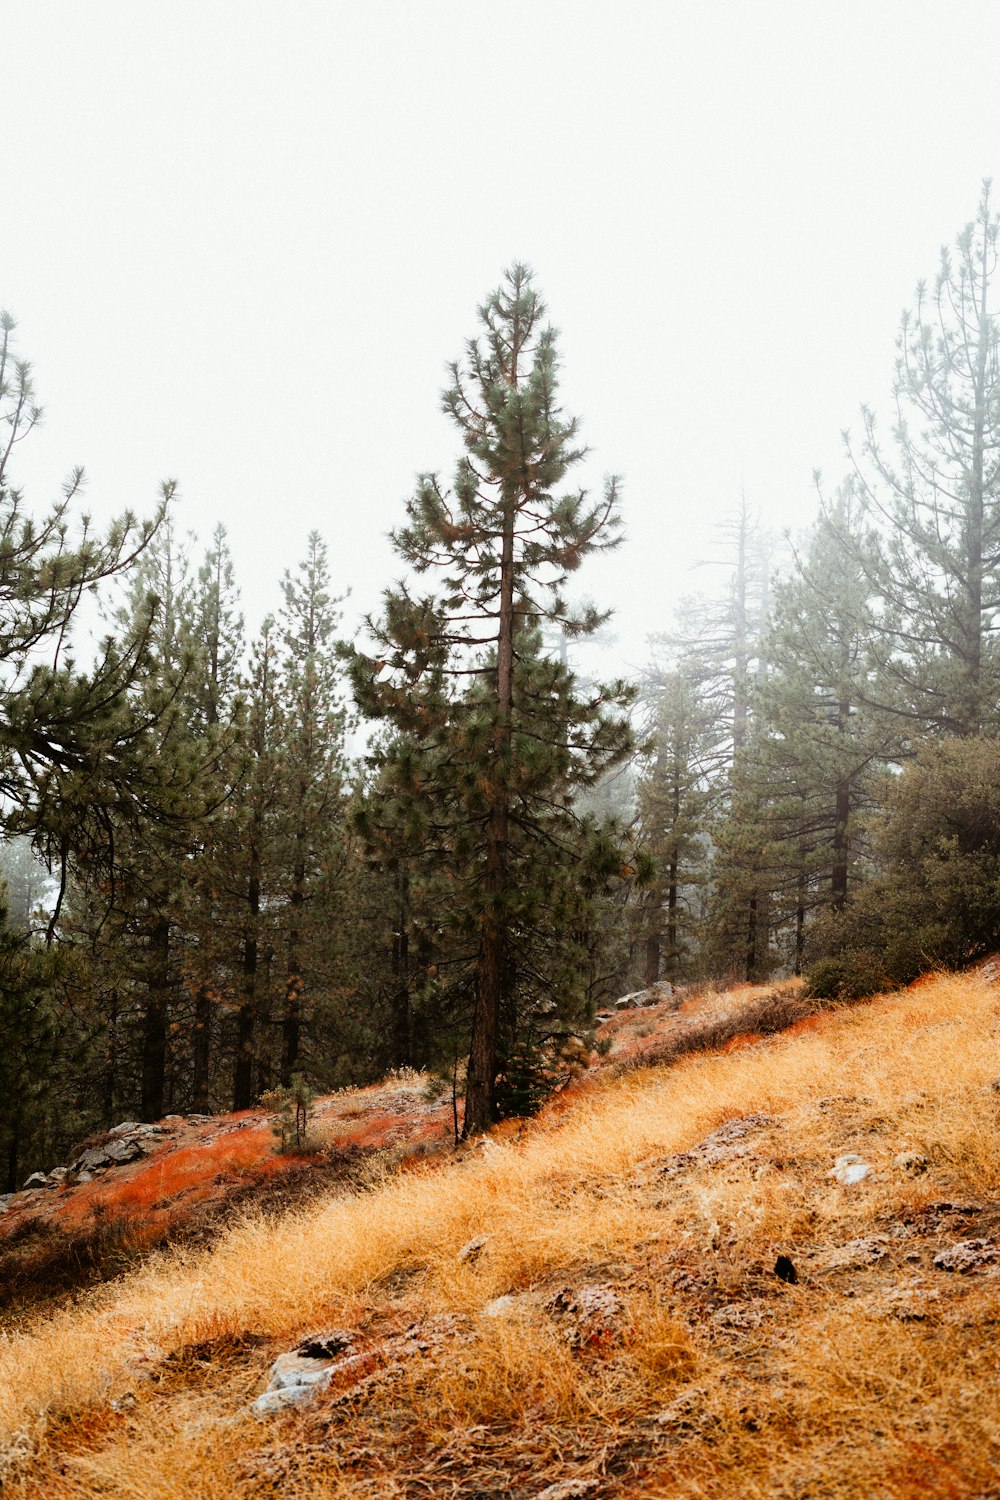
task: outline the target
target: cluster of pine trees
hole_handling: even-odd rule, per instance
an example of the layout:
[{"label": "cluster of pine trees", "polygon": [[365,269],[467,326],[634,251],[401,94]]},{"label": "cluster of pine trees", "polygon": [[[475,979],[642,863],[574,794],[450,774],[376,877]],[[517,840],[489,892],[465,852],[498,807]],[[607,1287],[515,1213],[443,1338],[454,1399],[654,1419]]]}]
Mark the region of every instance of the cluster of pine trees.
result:
[{"label": "cluster of pine trees", "polygon": [[[593,633],[603,616],[570,608],[561,586],[587,554],[617,541],[617,486],[592,499],[565,482],[582,455],[575,422],[559,408],[556,339],[528,269],[516,265],[480,312],[480,327],[443,398],[462,445],[451,488],[424,474],[394,542],[416,585],[386,592],[381,618],[367,621],[367,652],[343,639],[342,614],[322,537],[310,535],[302,563],[281,581],[281,608],[247,639],[226,533],[218,527],[204,552],[178,528],[173,483],[150,523],[124,517],[104,538],[71,540],[79,473],[50,517],[37,526],[0,472],[9,622],[2,750],[7,790],[3,1014],[7,1086],[0,1101],[0,1135],[9,1186],[87,1129],[116,1119],[244,1107],[302,1074],[320,1089],[371,1079],[398,1065],[435,1068],[464,1091],[466,1132],[535,1105],[562,1045],[588,1028],[597,1000],[611,991],[606,912],[635,881],[624,828],[582,806],[581,795],[634,751],[626,684],[581,685],[543,638]],[[8,455],[38,419],[28,364],[16,361],[6,320],[0,377]],[[107,634],[94,667],[73,660],[72,631],[82,597],[100,584]]]},{"label": "cluster of pine trees", "polygon": [[[618,542],[618,482],[592,496],[574,485],[583,451],[576,422],[559,405],[557,341],[529,269],[515,264],[488,300],[442,399],[460,445],[451,481],[423,473],[393,539],[406,574],[354,642],[344,639],[342,605],[322,537],[310,535],[301,564],[282,579],[280,609],[248,636],[224,529],[202,549],[178,527],[173,483],[149,522],[126,515],[99,536],[77,514],[82,471],[47,515],[34,519],[8,473],[18,443],[39,420],[29,365],[15,357],[12,319],[0,323],[0,740],[5,898],[0,936],[0,1137],[8,1188],[90,1129],[121,1118],[242,1108],[300,1075],[324,1090],[406,1066],[434,1069],[464,1093],[467,1132],[534,1106],[604,1000],[644,981],[804,972],[833,995],[899,978],[926,962],[959,960],[995,944],[1000,926],[1000,373],[995,295],[998,226],[985,185],[978,212],[900,327],[893,422],[885,440],[868,410],[847,478],[806,534],[779,546],[743,501],[721,534],[725,587],[682,603],[639,684],[587,682],[568,668],[566,642],[596,634],[606,616],[570,602],[566,586],[588,555]],[[78,661],[80,604],[98,594],[106,638]]]},{"label": "cluster of pine trees", "polygon": [[710,972],[750,980],[820,962],[831,986],[875,985],[930,962],[963,959],[997,942],[996,926],[939,921],[942,888],[958,884],[960,905],[982,907],[985,896],[958,877],[958,856],[994,857],[988,790],[1000,727],[1000,374],[996,312],[998,223],[986,183],[975,219],[943,255],[933,287],[921,285],[897,339],[893,421],[885,437],[867,408],[859,445],[847,441],[849,475],[834,495],[821,494],[818,520],[783,556],[743,502],[727,531],[728,588],[722,600],[690,599],[660,641],[643,690],[656,749],[637,784],[641,829],[658,871],[645,899],[646,978]]}]

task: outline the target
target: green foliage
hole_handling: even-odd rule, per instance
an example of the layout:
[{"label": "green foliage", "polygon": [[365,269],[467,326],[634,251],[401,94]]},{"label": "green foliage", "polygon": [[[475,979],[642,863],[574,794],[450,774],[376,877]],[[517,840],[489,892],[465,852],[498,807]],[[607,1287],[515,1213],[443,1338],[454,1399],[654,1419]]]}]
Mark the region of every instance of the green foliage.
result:
[{"label": "green foliage", "polygon": [[294,1074],[289,1086],[265,1093],[260,1100],[261,1107],[270,1112],[275,1111],[277,1116],[270,1128],[279,1142],[279,1151],[283,1154],[309,1154],[316,1149],[309,1132],[316,1095],[300,1074]]},{"label": "green foliage", "polygon": [[950,739],[926,744],[889,788],[885,810],[875,829],[875,853],[880,870],[843,912],[816,924],[810,947],[825,966],[810,968],[808,980],[818,994],[839,983],[846,994],[867,986],[866,992],[909,981],[933,966],[961,966],[1000,947],[1000,743],[992,740]]},{"label": "green foliage", "polygon": [[558,407],[556,341],[528,268],[515,264],[480,310],[481,337],[470,342],[442,399],[464,445],[450,491],[433,475],[423,475],[393,542],[407,565],[437,581],[438,593],[418,596],[405,584],[386,592],[382,616],[368,624],[376,649],[347,651],[355,696],[361,711],[392,728],[371,758],[377,797],[357,820],[372,856],[390,870],[406,864],[412,874],[406,921],[432,935],[435,999],[450,1022],[472,1015],[465,1128],[483,1129],[495,1115],[494,1083],[539,1014],[561,1018],[586,1006],[580,957],[589,901],[625,864],[613,834],[578,811],[577,798],[632,749],[631,730],[623,712],[631,697],[623,682],[580,690],[567,666],[544,653],[539,627],[545,621],[570,637],[591,634],[605,618],[590,605],[574,612],[563,597],[563,584],[587,554],[616,544],[617,482],[609,479],[599,500],[562,486],[583,455],[575,422]]}]

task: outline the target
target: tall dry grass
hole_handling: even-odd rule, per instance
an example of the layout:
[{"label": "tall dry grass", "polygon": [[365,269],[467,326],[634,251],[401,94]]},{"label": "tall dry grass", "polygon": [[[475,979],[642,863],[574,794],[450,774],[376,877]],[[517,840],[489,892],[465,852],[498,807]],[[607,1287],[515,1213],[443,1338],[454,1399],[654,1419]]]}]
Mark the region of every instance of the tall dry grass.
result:
[{"label": "tall dry grass", "polygon": [[[978,979],[943,976],[914,990],[825,1018],[822,1027],[726,1055],[689,1056],[672,1068],[632,1073],[582,1095],[568,1114],[540,1118],[518,1142],[486,1140],[441,1168],[386,1178],[367,1191],[282,1217],[242,1220],[209,1252],[171,1251],[75,1306],[7,1332],[0,1344],[0,1427],[11,1494],[192,1500],[268,1492],[246,1477],[246,1455],[273,1439],[245,1411],[272,1354],[310,1328],[448,1312],[470,1319],[479,1337],[416,1367],[403,1391],[394,1386],[342,1420],[343,1434],[286,1456],[281,1495],[416,1494],[376,1440],[368,1466],[375,1488],[363,1489],[350,1444],[363,1451],[365,1423],[393,1422],[432,1467],[460,1432],[486,1465],[495,1428],[509,1433],[508,1472],[520,1441],[538,1473],[589,1472],[593,1455],[641,1430],[627,1493],[654,1495],[916,1496],[918,1471],[932,1474],[930,1493],[972,1496],[1000,1461],[1000,1401],[982,1334],[1000,1315],[995,1281],[948,1282],[943,1316],[908,1324],[876,1314],[844,1284],[767,1285],[763,1324],[734,1332],[686,1311],[669,1287],[678,1266],[709,1277],[718,1295],[745,1296],[747,1276],[765,1276],[778,1249],[807,1264],[835,1245],[885,1227],[946,1196],[991,1200],[1000,1185],[998,995]],[[609,1358],[580,1360],[533,1306],[508,1322],[480,1316],[492,1297],[578,1278],[615,1280],[628,1304],[629,1337]],[[649,1162],[689,1148],[728,1117],[769,1114],[776,1122],[748,1158],[662,1180]],[[184,1372],[183,1351],[208,1341],[221,1350],[250,1334],[270,1340],[239,1360],[222,1357]],[[835,1155],[854,1149],[873,1164],[871,1180],[845,1190],[827,1176]],[[649,1427],[656,1411],[692,1387],[697,1415],[676,1429]],[[891,1166],[903,1149],[927,1156],[928,1172],[912,1180]],[[473,1265],[457,1259],[458,1248],[485,1231],[490,1247]],[[539,1434],[583,1433],[572,1461],[564,1440]],[[604,1459],[600,1484],[623,1483]]]}]

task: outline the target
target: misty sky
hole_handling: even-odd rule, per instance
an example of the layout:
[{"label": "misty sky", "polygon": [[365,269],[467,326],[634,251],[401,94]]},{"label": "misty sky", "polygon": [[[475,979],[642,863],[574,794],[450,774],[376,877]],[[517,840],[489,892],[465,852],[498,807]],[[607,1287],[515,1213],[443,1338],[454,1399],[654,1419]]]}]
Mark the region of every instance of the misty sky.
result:
[{"label": "misty sky", "polygon": [[228,526],[250,626],[278,602],[277,577],[300,557],[311,526],[328,539],[336,588],[352,587],[350,628],[397,568],[386,538],[420,469],[450,470],[458,444],[438,406],[445,366],[475,329],[475,308],[514,257],[533,264],[561,338],[565,406],[582,416],[591,480],[622,473],[628,541],[618,554],[580,572],[580,587],[616,608],[622,665],[642,665],[646,634],[666,627],[675,598],[708,581],[689,569],[708,552],[711,521],[732,511],[742,487],[774,526],[803,526],[814,513],[813,468],[834,484],[846,469],[840,437],[865,400],[887,414],[899,312],[976,206],[982,177],[1000,171],[1000,5],[980,3],[776,3],[357,0],[0,0],[4,139],[1,173],[0,302],[18,317],[20,350],[33,359],[47,424],[22,447],[13,477],[40,508],[75,463],[86,465],[94,517],[152,509],[161,478],[180,480],[179,522],[206,536],[217,519]]}]

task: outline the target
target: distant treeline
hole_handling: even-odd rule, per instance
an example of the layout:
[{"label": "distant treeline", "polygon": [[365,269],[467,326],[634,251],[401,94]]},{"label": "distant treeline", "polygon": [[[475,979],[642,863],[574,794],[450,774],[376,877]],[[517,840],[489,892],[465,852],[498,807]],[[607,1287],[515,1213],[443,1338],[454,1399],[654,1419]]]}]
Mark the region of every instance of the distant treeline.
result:
[{"label": "distant treeline", "polygon": [[[640,682],[590,683],[571,671],[569,644],[600,629],[603,613],[568,601],[566,585],[588,554],[618,541],[617,482],[591,498],[571,482],[583,446],[558,401],[558,348],[529,268],[515,264],[480,311],[480,325],[442,398],[461,443],[451,484],[423,475],[393,541],[412,582],[391,587],[359,643],[342,640],[338,589],[321,536],[310,535],[301,564],[282,580],[282,608],[248,639],[224,529],[204,549],[178,529],[173,482],[149,523],[127,516],[97,537],[76,519],[81,472],[49,515],[34,519],[7,474],[17,443],[39,420],[28,364],[15,358],[11,318],[0,324],[0,658],[4,664],[0,726],[7,904],[0,943],[0,1135],[9,1189],[86,1133],[125,1117],[242,1108],[301,1074],[321,1090],[371,1079],[398,1065],[433,1069],[464,1097],[466,1131],[532,1108],[564,1076],[602,1003],[645,982],[805,973],[816,994],[857,994],[990,949],[1000,933],[1000,374],[994,298],[998,225],[985,184],[978,212],[901,324],[894,411],[885,438],[867,410],[841,486],[820,493],[818,521],[782,548],[761,528],[745,498],[719,532],[727,583],[712,596],[686,599],[666,624]],[[95,662],[74,661],[72,631],[80,599],[97,590],[108,633]]]}]

